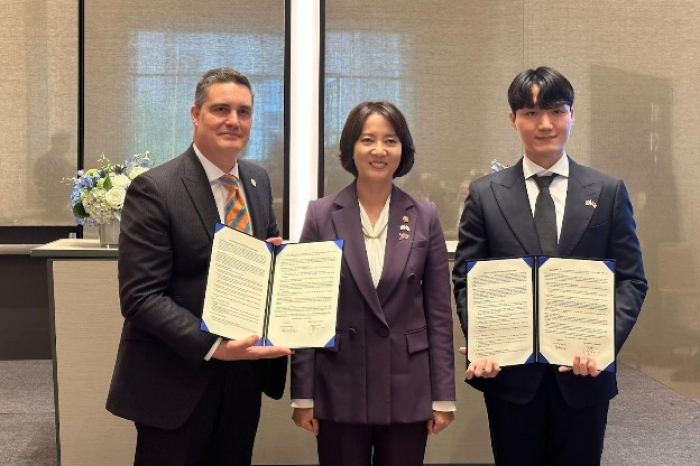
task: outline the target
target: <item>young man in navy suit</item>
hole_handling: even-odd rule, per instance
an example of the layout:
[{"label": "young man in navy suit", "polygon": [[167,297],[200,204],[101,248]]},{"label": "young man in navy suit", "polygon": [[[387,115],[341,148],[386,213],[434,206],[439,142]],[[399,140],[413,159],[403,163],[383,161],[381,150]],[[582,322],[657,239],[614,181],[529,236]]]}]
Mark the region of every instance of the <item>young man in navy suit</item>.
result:
[{"label": "young man in navy suit", "polygon": [[[546,67],[522,71],[509,86],[510,122],[520,136],[525,156],[511,167],[472,182],[460,224],[453,278],[457,309],[465,336],[467,322],[465,261],[472,259],[502,258],[544,254],[565,257],[614,259],[616,263],[615,296],[616,301],[615,340],[617,354],[630,333],[640,311],[647,289],[640,248],[628,194],[623,181],[578,164],[567,155],[565,148],[574,120],[574,90],[569,81],[556,70]],[[601,371],[594,358],[578,354],[569,366],[535,364],[501,367],[491,358],[470,362],[465,374],[467,382],[484,393],[495,461],[498,466],[599,465],[602,454],[609,402],[618,392],[615,373]],[[556,234],[545,247],[544,234],[538,234],[534,218],[539,188],[535,177],[555,175],[549,188],[554,206],[552,220],[556,225]]]}]

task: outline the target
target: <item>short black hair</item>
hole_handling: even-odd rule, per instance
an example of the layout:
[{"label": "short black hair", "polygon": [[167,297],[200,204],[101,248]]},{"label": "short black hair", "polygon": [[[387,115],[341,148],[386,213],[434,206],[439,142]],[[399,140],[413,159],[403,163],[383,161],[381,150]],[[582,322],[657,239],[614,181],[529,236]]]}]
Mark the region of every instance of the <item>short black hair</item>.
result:
[{"label": "short black hair", "polygon": [[522,108],[534,108],[535,104],[533,100],[532,89],[533,85],[537,85],[539,89],[537,105],[544,109],[550,109],[558,107],[565,104],[573,108],[574,96],[574,91],[573,87],[567,78],[555,69],[546,66],[542,66],[535,69],[529,69],[522,72],[517,75],[510,85],[508,91],[508,99],[510,107],[513,113]]},{"label": "short black hair", "polygon": [[358,104],[351,110],[347,118],[340,137],[340,159],[342,167],[357,178],[358,172],[353,157],[355,144],[360,138],[365,121],[371,114],[378,114],[386,118],[392,126],[402,146],[401,160],[393,176],[395,178],[403,176],[409,173],[414,164],[415,152],[414,143],[405,117],[397,107],[391,103],[384,101],[366,101]]}]

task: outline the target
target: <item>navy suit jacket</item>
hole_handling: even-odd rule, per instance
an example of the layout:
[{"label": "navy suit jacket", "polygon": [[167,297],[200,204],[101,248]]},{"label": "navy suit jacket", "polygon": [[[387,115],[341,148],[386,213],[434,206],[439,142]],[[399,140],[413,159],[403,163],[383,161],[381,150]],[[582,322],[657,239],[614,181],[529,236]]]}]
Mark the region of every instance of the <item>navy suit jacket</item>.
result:
[{"label": "navy suit jacket", "polygon": [[[639,243],[629,197],[623,181],[578,164],[570,159],[568,188],[557,256],[562,257],[612,259],[616,261],[615,293],[616,305],[616,354],[620,350],[630,333],[640,311],[647,289]],[[458,244],[452,278],[458,314],[466,337],[467,316],[465,283],[466,279],[465,261],[475,259],[517,257],[542,254],[526,189],[521,158],[517,165],[481,178],[472,183],[460,224]],[[505,367],[494,379],[474,378],[469,383],[475,388],[514,403],[525,403],[531,400],[540,384],[545,370],[556,370],[554,366],[531,364]],[[565,400],[573,407],[583,407],[609,400],[618,393],[615,373],[603,372],[596,378],[576,376],[572,372],[560,373],[556,371],[555,376]]]},{"label": "navy suit jacket", "polygon": [[[308,208],[301,241],[345,240],[342,266],[337,327],[338,344],[334,350],[297,350],[292,357],[291,390],[293,398],[313,399],[315,418],[347,423],[368,424],[410,423],[432,419],[432,402],[455,400],[454,362],[448,257],[442,231],[434,204],[414,199],[396,187],[392,191],[383,271],[376,289],[371,278],[362,229],[356,186],[354,182],[339,193],[311,202]],[[408,238],[400,240],[400,227],[403,223],[409,226]]]},{"label": "navy suit jacket", "polygon": [[[203,360],[218,337],[200,330],[200,322],[213,241],[214,226],[220,218],[207,176],[192,147],[176,158],[137,177],[129,187],[122,215],[119,248],[119,288],[122,313],[125,319],[106,408],[117,416],[164,429],[175,429],[190,417],[214,371],[213,363]],[[272,197],[268,176],[263,168],[239,159],[239,175],[243,182],[255,236],[262,239],[279,235],[272,204]],[[261,390],[273,397],[280,398],[284,389],[287,358],[255,362],[250,377],[258,378]]]}]

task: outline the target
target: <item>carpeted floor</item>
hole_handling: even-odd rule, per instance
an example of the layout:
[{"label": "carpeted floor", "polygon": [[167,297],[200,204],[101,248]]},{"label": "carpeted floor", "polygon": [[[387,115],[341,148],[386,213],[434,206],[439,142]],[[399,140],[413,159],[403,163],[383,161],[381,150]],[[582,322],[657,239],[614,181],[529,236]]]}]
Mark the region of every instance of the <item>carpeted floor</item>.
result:
[{"label": "carpeted floor", "polygon": [[[631,367],[621,364],[619,368],[620,395],[613,400],[611,405],[603,464],[607,466],[700,466],[700,401],[686,398]],[[30,361],[0,361],[0,466],[56,466],[52,365],[51,361],[34,360]]]},{"label": "carpeted floor", "polygon": [[52,362],[45,360],[30,360],[26,361],[0,361],[0,466],[56,466],[56,450]]}]

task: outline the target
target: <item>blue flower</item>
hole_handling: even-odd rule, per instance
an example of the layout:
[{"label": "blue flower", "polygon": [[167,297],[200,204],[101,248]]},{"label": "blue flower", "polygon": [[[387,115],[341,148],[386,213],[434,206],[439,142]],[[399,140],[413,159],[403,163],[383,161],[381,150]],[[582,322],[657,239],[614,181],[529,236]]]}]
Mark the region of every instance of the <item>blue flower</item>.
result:
[{"label": "blue flower", "polygon": [[97,225],[110,222],[121,217],[124,194],[132,179],[150,168],[151,164],[148,151],[128,157],[126,164],[112,164],[103,153],[98,160],[103,166],[96,169],[78,170],[76,177],[62,179],[63,184],[72,186],[70,197],[73,213],[76,218],[76,223],[86,225]]}]

